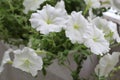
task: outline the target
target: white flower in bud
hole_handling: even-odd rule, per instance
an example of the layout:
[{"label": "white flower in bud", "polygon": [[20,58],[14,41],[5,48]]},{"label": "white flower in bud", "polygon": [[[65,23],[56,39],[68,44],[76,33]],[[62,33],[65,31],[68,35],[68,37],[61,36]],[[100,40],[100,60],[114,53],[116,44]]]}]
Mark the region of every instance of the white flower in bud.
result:
[{"label": "white flower in bud", "polygon": [[39,8],[40,4],[44,2],[46,0],[24,0],[23,4],[25,8],[23,12],[26,14],[29,12],[27,11],[35,11]]}]

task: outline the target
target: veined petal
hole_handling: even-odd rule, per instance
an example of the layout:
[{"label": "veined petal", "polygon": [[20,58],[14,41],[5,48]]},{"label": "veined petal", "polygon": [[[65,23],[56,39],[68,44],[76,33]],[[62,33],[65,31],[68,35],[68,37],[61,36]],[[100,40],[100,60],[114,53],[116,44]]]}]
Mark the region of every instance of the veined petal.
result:
[{"label": "veined petal", "polygon": [[16,68],[21,69],[21,70],[32,74],[32,76],[36,76],[37,75],[37,71],[42,69],[43,62],[41,57],[37,55],[33,49],[26,47],[24,48],[22,49],[24,50],[19,50],[19,49],[14,51],[14,57],[16,58],[14,58],[12,66]]},{"label": "veined petal", "polygon": [[67,25],[65,25],[66,23],[66,21],[68,17],[67,18],[67,13],[64,7],[65,6],[61,6],[65,4],[64,3],[62,0],[61,1],[57,3],[55,7],[52,6],[47,4],[48,5],[44,6],[42,10],[38,10],[37,13],[33,13],[31,16],[30,20],[32,27],[36,29],[38,31],[40,31],[40,33],[45,34],[47,34],[51,32],[60,32],[62,29],[63,28]]},{"label": "veined petal", "polygon": [[120,42],[120,38],[117,30],[117,25],[111,21],[107,21],[107,20],[99,17],[95,17],[97,18],[93,19],[93,24],[94,24],[101,30],[102,30],[105,35],[105,37],[108,41],[115,40],[119,43]]},{"label": "veined petal", "polygon": [[71,15],[70,15],[66,25],[68,26],[65,28],[66,37],[68,37],[71,41],[73,43],[80,43],[80,44],[84,42],[83,35],[86,31],[88,27],[88,22],[81,13],[82,12],[72,12]]},{"label": "veined petal", "polygon": [[109,43],[104,37],[104,33],[100,30],[94,25],[91,25],[91,27],[89,29],[84,35],[85,43],[84,41],[85,47],[86,45],[89,49],[90,47],[91,52],[95,53],[93,54],[101,55],[105,53],[109,52],[110,48],[109,47]]}]

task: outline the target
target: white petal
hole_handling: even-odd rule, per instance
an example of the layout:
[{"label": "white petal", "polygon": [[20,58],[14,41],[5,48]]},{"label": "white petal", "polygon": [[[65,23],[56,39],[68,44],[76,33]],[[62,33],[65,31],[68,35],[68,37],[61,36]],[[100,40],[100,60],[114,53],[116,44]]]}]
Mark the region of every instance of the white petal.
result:
[{"label": "white petal", "polygon": [[103,76],[107,77],[109,73],[113,70],[115,66],[118,62],[119,60],[120,52],[113,52],[111,56],[111,54],[108,54],[104,56],[100,59],[99,63],[96,67],[95,70],[95,72],[98,76],[98,72],[99,72],[99,76]]},{"label": "white petal", "polygon": [[91,49],[91,52],[95,53],[93,54],[101,55],[108,52],[109,50],[109,43],[104,37],[104,35],[102,31],[97,28],[97,27],[93,25],[93,27],[91,24],[91,27],[89,29],[84,35],[85,43],[84,41],[85,46],[86,46]]},{"label": "white petal", "polygon": [[62,9],[64,10],[65,9],[65,5],[63,0],[62,0],[55,5],[55,8]]},{"label": "white petal", "polygon": [[104,12],[103,15],[106,19],[110,20],[117,23],[118,24],[120,24],[120,16],[112,12],[107,11],[109,12]]},{"label": "white petal", "polygon": [[82,12],[72,12],[70,17],[69,15],[69,18],[66,24],[67,26],[65,29],[66,37],[68,37],[71,41],[73,43],[80,43],[80,44],[84,42],[83,35],[87,29],[88,27],[88,22],[81,13]]},{"label": "white petal", "polygon": [[61,1],[57,3],[55,7],[51,7],[53,6],[46,4],[48,5],[44,6],[42,10],[37,11],[37,13],[33,13],[30,19],[31,24],[33,28],[34,28],[38,31],[40,31],[40,33],[45,34],[47,34],[51,32],[60,32],[62,29],[63,28],[66,26],[65,23],[66,25],[67,13],[65,9],[62,5],[64,5],[64,3],[65,2]]},{"label": "white petal", "polygon": [[25,8],[23,12],[26,14],[29,12],[27,11],[34,11],[38,9],[41,3],[42,3],[46,0],[24,0],[23,4]]},{"label": "white petal", "polygon": [[0,74],[4,69],[4,65],[9,62],[11,61],[9,54],[10,53],[14,50],[10,49],[7,49],[9,50],[5,51],[1,64],[0,69]]},{"label": "white petal", "polygon": [[100,3],[99,0],[84,0],[87,5],[92,5],[89,7],[95,8],[99,8],[100,7]]},{"label": "white petal", "polygon": [[[110,21],[108,21],[105,19],[99,17],[95,17],[97,18],[93,19],[93,23],[100,29],[105,33],[106,38],[108,41],[115,40],[119,43],[120,42],[120,38],[117,30],[117,24]],[[111,33],[112,33],[112,34],[111,35]]]},{"label": "white petal", "polygon": [[42,69],[43,62],[41,57],[37,55],[33,49],[26,47],[25,47],[21,50],[15,50],[14,53],[15,56],[13,57],[15,57],[13,61],[13,65],[12,66],[16,68],[21,69],[21,70],[32,74],[32,76],[36,76],[37,75],[37,71]]},{"label": "white petal", "polygon": [[114,22],[109,22],[109,27],[113,33],[113,39],[117,41],[119,43],[120,42],[120,38],[117,30],[117,24],[113,23]]}]

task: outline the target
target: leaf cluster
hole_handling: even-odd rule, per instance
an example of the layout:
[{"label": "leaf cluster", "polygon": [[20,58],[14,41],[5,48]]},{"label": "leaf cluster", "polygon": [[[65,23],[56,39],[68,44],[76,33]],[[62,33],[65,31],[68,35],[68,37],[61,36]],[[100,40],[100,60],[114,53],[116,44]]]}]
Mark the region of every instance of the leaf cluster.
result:
[{"label": "leaf cluster", "polygon": [[29,14],[28,16],[23,13],[23,10],[24,8],[22,4],[22,0],[1,0],[0,3],[0,39],[11,44],[17,45],[22,44],[27,44],[30,33],[31,26],[30,28],[29,24],[29,20],[28,22]]}]

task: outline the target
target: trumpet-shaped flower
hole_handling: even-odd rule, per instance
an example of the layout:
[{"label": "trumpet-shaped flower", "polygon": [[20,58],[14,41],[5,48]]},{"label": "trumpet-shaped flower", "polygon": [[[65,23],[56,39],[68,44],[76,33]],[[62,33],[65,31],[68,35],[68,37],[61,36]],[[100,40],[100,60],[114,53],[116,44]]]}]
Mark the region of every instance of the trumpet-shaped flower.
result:
[{"label": "trumpet-shaped flower", "polygon": [[114,68],[118,62],[119,60],[120,52],[113,52],[112,54],[108,54],[104,56],[100,59],[99,63],[96,67],[95,69],[95,73],[99,76],[103,76],[107,77],[108,75]]},{"label": "trumpet-shaped flower", "polygon": [[92,8],[99,8],[100,6],[100,1],[98,0],[84,0],[86,4],[87,5]]},{"label": "trumpet-shaped flower", "polygon": [[40,4],[44,2],[46,0],[24,0],[23,4],[25,8],[23,12],[26,14],[29,12],[27,11],[31,11],[29,10],[33,11],[37,10],[39,8]]},{"label": "trumpet-shaped flower", "polygon": [[61,0],[61,1],[57,3],[55,7],[51,7],[53,6],[46,4],[48,5],[44,6],[42,10],[38,10],[37,13],[33,13],[30,19],[31,24],[34,29],[35,27],[37,31],[41,31],[39,32],[43,34],[48,34],[50,32],[60,32],[65,25],[67,17],[67,14],[65,9],[63,0]]},{"label": "trumpet-shaped flower", "polygon": [[109,43],[104,37],[104,35],[102,31],[98,29],[95,25],[91,25],[89,30],[84,34],[85,42],[84,44],[86,44],[84,45],[91,49],[91,52],[98,55],[103,55],[101,54],[105,53],[109,51]]},{"label": "trumpet-shaped flower", "polygon": [[12,52],[12,49],[7,49],[9,50],[5,51],[1,64],[0,69],[0,74],[4,69],[4,65],[9,62],[11,62],[11,60],[9,54],[10,53]]},{"label": "trumpet-shaped flower", "polygon": [[114,39],[115,40],[118,42],[120,42],[120,38],[117,30],[117,25],[114,23],[110,21],[108,21],[105,19],[98,17],[96,17],[93,21],[94,24],[105,33],[105,35],[106,39],[110,41]]},{"label": "trumpet-shaped flower", "polygon": [[24,71],[32,74],[32,76],[36,76],[37,75],[37,71],[42,69],[43,62],[41,57],[37,55],[33,49],[26,47],[22,50],[18,50],[20,49],[13,51],[14,55],[15,58],[14,58],[12,66],[16,68],[20,69]]},{"label": "trumpet-shaped flower", "polygon": [[70,15],[66,25],[67,25],[66,29],[65,30],[66,36],[70,39],[72,43],[80,43],[80,44],[84,42],[83,35],[86,31],[88,27],[88,22],[81,13],[82,12],[72,12],[71,15]]}]

